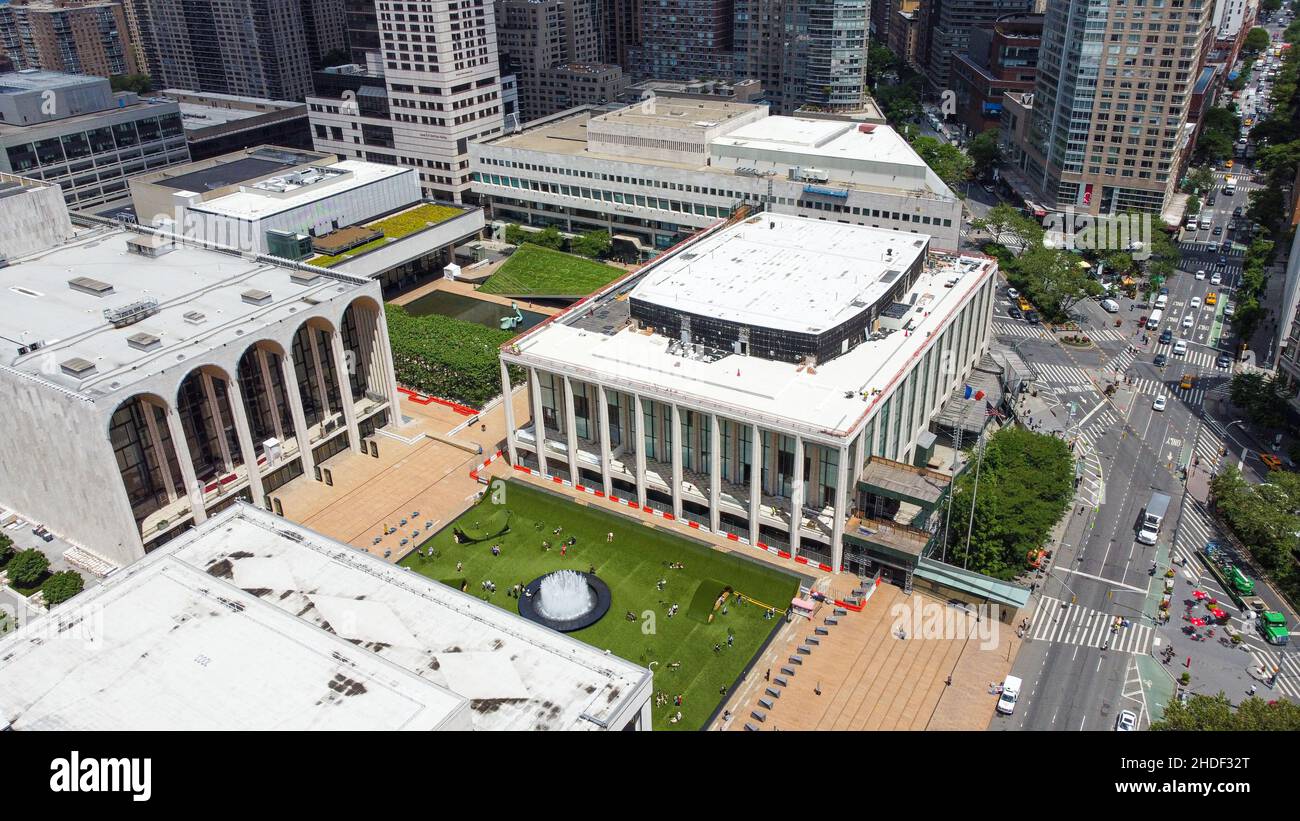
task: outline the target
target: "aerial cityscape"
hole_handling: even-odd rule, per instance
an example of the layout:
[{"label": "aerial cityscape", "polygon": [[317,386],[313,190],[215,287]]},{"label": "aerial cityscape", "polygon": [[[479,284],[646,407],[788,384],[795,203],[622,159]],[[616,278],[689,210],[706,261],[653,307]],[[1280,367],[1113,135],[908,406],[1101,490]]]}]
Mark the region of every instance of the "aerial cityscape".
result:
[{"label": "aerial cityscape", "polygon": [[[386,730],[529,731],[1300,731],[1300,498],[1300,20],[1285,0],[0,0],[0,523],[0,731]],[[90,789],[74,775],[99,766],[74,754],[53,764],[52,791]],[[1249,770],[1237,782],[1203,786],[1207,792],[1249,792]]]}]

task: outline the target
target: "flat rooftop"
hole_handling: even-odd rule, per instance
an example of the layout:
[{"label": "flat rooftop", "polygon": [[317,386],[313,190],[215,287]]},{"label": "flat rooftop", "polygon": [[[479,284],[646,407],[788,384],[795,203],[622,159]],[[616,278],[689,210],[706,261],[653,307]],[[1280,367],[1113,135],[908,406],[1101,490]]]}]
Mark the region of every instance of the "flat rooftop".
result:
[{"label": "flat rooftop", "polygon": [[416,172],[407,167],[353,160],[346,160],[314,169],[322,178],[311,184],[280,186],[286,190],[281,191],[269,186],[263,187],[259,177],[250,177],[245,189],[190,206],[190,210],[246,220],[255,220],[318,202],[384,180],[406,174],[413,176]]},{"label": "flat rooftop", "polygon": [[19,71],[0,73],[0,94],[14,94],[51,89],[100,86],[104,82],[104,78],[38,69],[28,69]]},{"label": "flat rooftop", "polygon": [[294,167],[328,160],[332,155],[282,149],[259,148],[236,159],[221,162],[191,171],[185,171],[190,166],[181,166],[173,173],[151,180],[152,184],[176,190],[200,193],[267,177]]},{"label": "flat rooftop", "polygon": [[766,106],[716,99],[693,99],[665,97],[655,99],[651,105],[635,104],[598,115],[597,119],[607,123],[631,127],[668,128],[685,131],[701,131],[717,127],[738,116],[748,114]]},{"label": "flat rooftop", "polygon": [[816,334],[829,330],[859,314],[882,298],[925,251],[929,236],[858,226],[849,231],[844,224],[769,213],[716,233],[665,260],[640,281],[631,296],[635,299],[694,314],[799,333]]},{"label": "flat rooftop", "polygon": [[[182,118],[183,126],[187,131],[197,131],[242,121],[270,114],[275,114],[290,110],[294,104],[272,102],[273,109],[261,110],[242,108],[236,108],[183,101],[178,101]],[[306,116],[306,109],[303,105],[302,116]]]},{"label": "flat rooftop", "polygon": [[[89,230],[57,248],[9,261],[0,292],[0,363],[90,397],[112,395],[170,367],[189,368],[191,359],[201,361],[212,348],[249,338],[261,328],[295,317],[306,305],[303,300],[325,301],[358,293],[365,286],[350,277],[322,274],[309,283],[293,282],[293,269],[179,242],[162,241],[174,249],[154,258],[128,250],[128,241],[158,242],[157,236],[123,227]],[[117,329],[106,321],[103,309],[119,309],[148,298],[158,302],[158,310],[137,322]],[[93,370],[71,374],[59,364],[74,358],[92,364]],[[157,346],[142,351],[130,339],[141,332],[157,337]],[[91,289],[74,289],[69,282],[81,276],[100,284]],[[42,343],[38,350],[21,355],[18,348],[35,342]],[[264,300],[248,301],[246,292],[267,292]]]},{"label": "flat rooftop", "polygon": [[[656,276],[660,266],[679,267],[688,261],[678,258],[692,253],[697,276],[709,278],[708,257],[737,272],[722,254],[698,255],[700,249],[727,242],[726,233],[746,234],[759,221],[765,231],[770,214],[761,214],[752,223],[720,227],[686,243],[553,320],[520,335],[503,350],[506,358],[640,392],[650,397],[677,398],[739,418],[768,418],[777,423],[829,438],[847,437],[892,389],[909,364],[939,338],[937,333],[996,271],[996,260],[979,254],[929,253],[912,290],[901,301],[917,300],[909,316],[911,332],[896,331],[865,341],[845,354],[812,368],[731,353],[716,359],[688,357],[669,352],[670,338],[638,331],[610,307],[627,303],[622,297]],[[793,217],[784,218],[842,232],[876,234],[878,229]],[[603,314],[617,318],[605,327],[583,319]],[[831,270],[843,261],[831,256],[825,266]],[[788,237],[822,236],[793,230]],[[907,244],[918,235],[898,232]],[[857,240],[844,239],[849,248]]]},{"label": "flat rooftop", "polygon": [[100,639],[88,648],[82,641],[40,640],[53,633],[37,621],[0,642],[0,717],[18,729],[359,729],[595,730],[649,692],[650,671],[537,625],[509,612],[242,503],[125,568],[53,616],[57,620],[101,618]]},{"label": "flat rooftop", "polygon": [[714,140],[713,145],[742,147],[795,153],[839,160],[884,163],[925,168],[925,163],[900,134],[886,126],[781,116],[770,116],[759,121],[745,125]]}]

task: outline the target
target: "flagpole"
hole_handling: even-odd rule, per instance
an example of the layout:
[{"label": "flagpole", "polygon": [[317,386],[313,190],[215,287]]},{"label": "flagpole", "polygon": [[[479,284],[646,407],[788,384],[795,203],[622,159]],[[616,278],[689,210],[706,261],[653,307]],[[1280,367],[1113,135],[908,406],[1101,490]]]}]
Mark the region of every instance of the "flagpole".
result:
[{"label": "flagpole", "polygon": [[982,440],[984,430],[982,426],[977,439],[977,465],[972,494],[971,510],[968,525],[968,533],[966,543],[963,565],[964,571],[968,566],[970,545],[973,528],[973,521],[975,513],[975,505],[977,500],[978,486],[983,453]]}]

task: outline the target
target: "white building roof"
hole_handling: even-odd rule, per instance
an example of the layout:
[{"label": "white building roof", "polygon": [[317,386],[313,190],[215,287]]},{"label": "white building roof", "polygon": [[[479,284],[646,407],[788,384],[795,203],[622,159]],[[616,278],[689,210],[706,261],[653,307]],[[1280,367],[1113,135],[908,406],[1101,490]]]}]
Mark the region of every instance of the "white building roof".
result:
[{"label": "white building roof", "polygon": [[35,622],[0,642],[0,717],[17,728],[117,729],[462,728],[493,730],[600,729],[602,721],[633,717],[650,692],[650,671],[251,506],[238,504],[123,570],[54,615],[60,622],[82,613],[93,619],[102,605],[101,640],[89,649],[79,641],[35,641],[56,633]]},{"label": "white building roof", "polygon": [[633,291],[632,298],[699,315],[801,333],[818,334],[845,322],[879,300],[925,251],[929,236],[776,214],[764,214],[760,220],[748,220],[727,231],[717,232],[655,266]]},{"label": "white building roof", "polygon": [[[110,395],[175,365],[188,370],[221,345],[256,339],[259,330],[285,320],[304,318],[315,303],[358,295],[366,283],[359,279],[323,272],[311,282],[294,282],[295,269],[177,242],[172,250],[154,258],[128,251],[129,241],[171,244],[154,236],[122,228],[87,232],[58,247],[15,260],[5,269],[0,292],[0,363],[88,396]],[[157,300],[157,310],[136,323],[118,328],[106,322],[103,309],[120,309],[142,300]],[[113,289],[100,295],[71,287],[70,281],[83,276]],[[94,365],[93,372],[67,373],[61,363],[78,358]],[[143,350],[130,340],[141,332],[158,338],[158,346]],[[21,355],[19,348],[40,342],[39,349]]]},{"label": "white building roof", "polygon": [[[912,327],[863,342],[845,354],[811,368],[755,356],[728,355],[716,360],[688,357],[669,352],[670,338],[635,330],[630,324],[607,331],[584,319],[630,285],[622,281],[570,311],[519,336],[504,354],[506,360],[524,363],[702,409],[710,409],[734,418],[756,420],[775,429],[799,430],[808,435],[840,440],[852,435],[889,394],[914,361],[926,352],[978,290],[996,271],[996,260],[980,255],[954,255],[930,252],[915,284],[901,301],[914,304],[905,319]],[[717,241],[725,242],[726,233],[745,233],[760,221],[765,231],[771,214],[760,214],[749,223],[725,227],[682,246],[642,269],[646,281],[652,281],[660,267],[683,264],[676,258]],[[793,217],[778,219],[772,245],[791,245],[821,233],[804,234],[798,223],[811,223],[842,232],[891,233],[881,230]],[[709,258],[743,278],[747,269],[716,253],[694,259],[696,277],[711,278]],[[843,264],[843,259],[828,254],[821,265],[823,272]],[[818,250],[809,250],[802,263],[817,268]],[[816,278],[805,280],[806,288],[817,289]],[[917,235],[899,233],[910,244]],[[742,283],[732,285],[743,294]]]},{"label": "white building roof", "polygon": [[297,176],[314,172],[323,177],[318,182],[305,185],[293,182],[287,175],[276,175],[273,179],[282,181],[278,185],[269,180],[263,180],[241,187],[240,191],[187,206],[192,210],[243,220],[254,221],[282,212],[314,204],[364,187],[373,183],[406,174],[415,175],[414,169],[398,166],[354,160],[345,160],[334,164],[312,169]]},{"label": "white building roof", "polygon": [[870,162],[904,165],[919,169],[927,166],[901,135],[888,126],[866,124],[864,131],[859,123],[780,116],[772,116],[739,128],[713,141],[715,146],[744,146],[806,156],[862,163]]}]

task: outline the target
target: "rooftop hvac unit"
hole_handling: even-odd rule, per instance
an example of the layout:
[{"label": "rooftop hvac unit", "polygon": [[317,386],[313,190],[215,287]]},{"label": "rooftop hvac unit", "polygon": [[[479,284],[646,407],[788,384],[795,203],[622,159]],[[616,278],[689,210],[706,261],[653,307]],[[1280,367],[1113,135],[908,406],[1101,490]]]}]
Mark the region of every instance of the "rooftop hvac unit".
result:
[{"label": "rooftop hvac unit", "polygon": [[102,313],[105,320],[117,327],[122,327],[139,321],[157,312],[159,303],[155,297],[145,297],[117,308],[104,309]]}]

